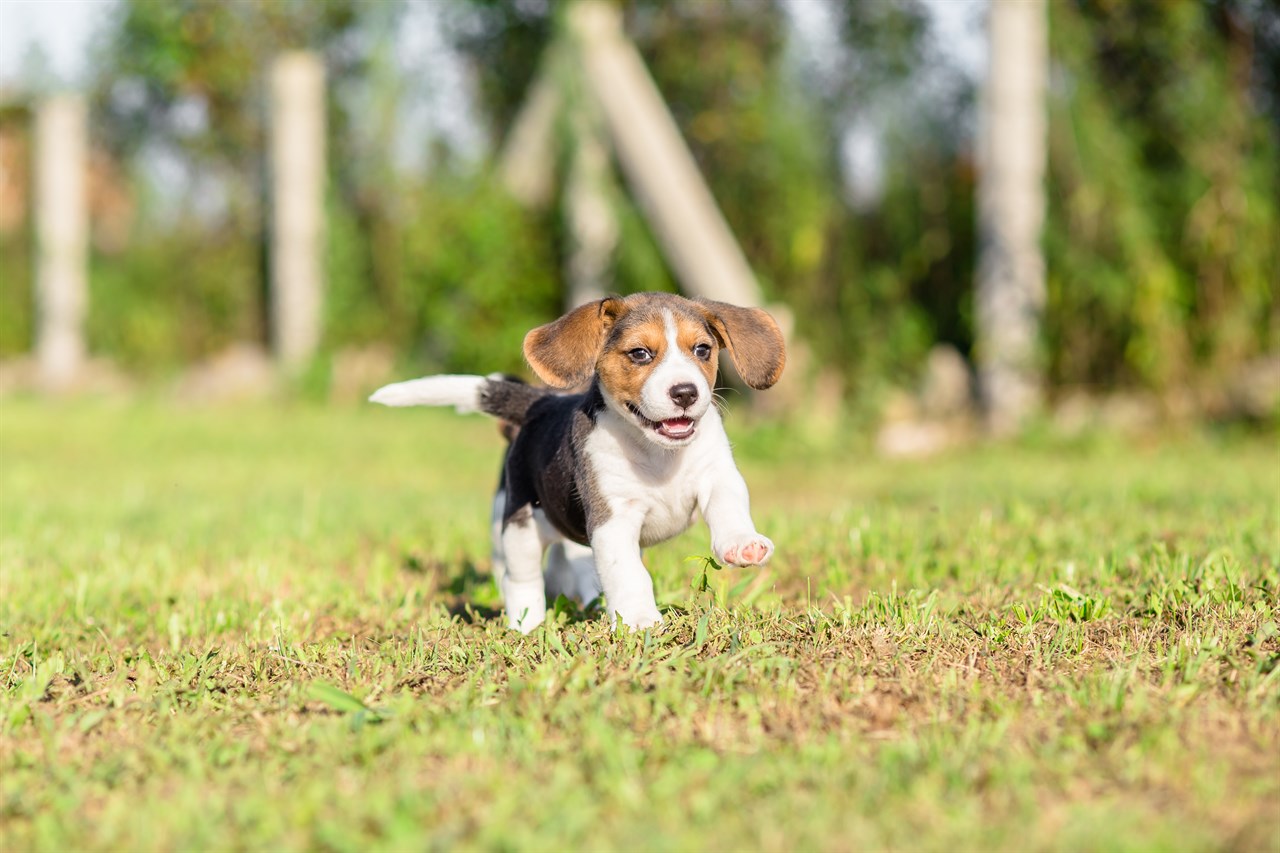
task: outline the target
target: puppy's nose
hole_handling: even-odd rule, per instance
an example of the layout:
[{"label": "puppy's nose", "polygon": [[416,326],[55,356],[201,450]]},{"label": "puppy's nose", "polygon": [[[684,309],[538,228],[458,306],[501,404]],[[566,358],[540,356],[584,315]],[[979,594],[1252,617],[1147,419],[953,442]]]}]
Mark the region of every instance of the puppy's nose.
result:
[{"label": "puppy's nose", "polygon": [[679,406],[686,409],[694,403],[698,397],[698,392],[696,386],[691,383],[682,383],[672,386],[669,390],[669,394],[672,400]]}]

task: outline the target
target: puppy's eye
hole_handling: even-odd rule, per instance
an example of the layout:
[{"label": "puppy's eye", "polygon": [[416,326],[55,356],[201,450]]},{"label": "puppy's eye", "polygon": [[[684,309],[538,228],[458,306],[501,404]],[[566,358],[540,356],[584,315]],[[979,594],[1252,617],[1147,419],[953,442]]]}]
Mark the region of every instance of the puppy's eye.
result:
[{"label": "puppy's eye", "polygon": [[698,358],[705,361],[711,357],[712,351],[711,345],[706,343],[699,343],[693,349],[693,354]]},{"label": "puppy's eye", "polygon": [[638,347],[627,352],[634,364],[641,365],[646,364],[652,361],[653,355],[648,349],[642,347]]}]

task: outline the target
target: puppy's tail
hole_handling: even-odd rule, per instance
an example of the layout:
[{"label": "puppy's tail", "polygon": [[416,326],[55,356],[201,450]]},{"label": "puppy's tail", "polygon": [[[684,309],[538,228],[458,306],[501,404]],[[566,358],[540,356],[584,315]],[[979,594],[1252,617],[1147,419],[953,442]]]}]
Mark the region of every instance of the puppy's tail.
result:
[{"label": "puppy's tail", "polygon": [[391,384],[378,389],[369,398],[370,402],[396,407],[419,406],[452,406],[460,413],[482,412],[517,426],[523,424],[528,408],[537,400],[551,392],[546,389],[535,388],[514,377],[497,373],[486,377],[470,375],[439,375]]}]

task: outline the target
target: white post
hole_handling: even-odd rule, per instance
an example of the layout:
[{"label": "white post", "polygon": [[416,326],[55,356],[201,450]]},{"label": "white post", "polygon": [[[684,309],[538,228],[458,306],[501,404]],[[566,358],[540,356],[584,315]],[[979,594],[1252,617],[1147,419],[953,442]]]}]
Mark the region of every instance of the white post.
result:
[{"label": "white post", "polygon": [[37,251],[36,300],[37,318],[35,342],[40,382],[48,390],[62,390],[74,383],[86,357],[84,327],[87,311],[88,208],[87,203],[87,108],[83,96],[68,94],[51,97],[38,106],[35,127],[36,169],[35,191]]},{"label": "white post", "polygon": [[1047,3],[1043,0],[992,0],[989,11],[990,60],[984,96],[978,191],[980,246],[976,292],[976,346],[979,386],[990,432],[1001,435],[1015,431],[1041,404],[1040,322],[1045,302],[1045,272],[1040,240],[1045,208],[1046,117],[1045,92],[1048,64],[1047,33]]},{"label": "white post", "polygon": [[325,166],[325,115],[324,70],[320,58],[308,52],[291,52],[276,58],[271,70],[271,130],[272,218],[270,310],[272,347],[277,360],[288,369],[301,367],[314,355],[322,334],[323,300],[323,250]]}]

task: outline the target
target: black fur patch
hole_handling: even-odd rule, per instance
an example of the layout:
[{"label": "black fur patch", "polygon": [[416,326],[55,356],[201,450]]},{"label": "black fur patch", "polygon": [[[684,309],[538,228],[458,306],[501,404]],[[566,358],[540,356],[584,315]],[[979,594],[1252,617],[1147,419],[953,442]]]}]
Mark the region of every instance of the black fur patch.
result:
[{"label": "black fur patch", "polygon": [[585,393],[573,395],[544,394],[528,407],[523,423],[508,453],[505,472],[506,500],[504,524],[513,522],[527,507],[541,508],[549,521],[563,535],[581,544],[589,544],[589,532],[607,520],[609,512],[596,487],[595,478],[583,455],[583,445],[605,403],[597,385],[593,383]]},{"label": "black fur patch", "polygon": [[531,386],[514,377],[504,377],[500,379],[488,379],[480,392],[480,408],[484,412],[516,426],[523,425],[528,411],[536,402],[553,394],[549,389]]}]

